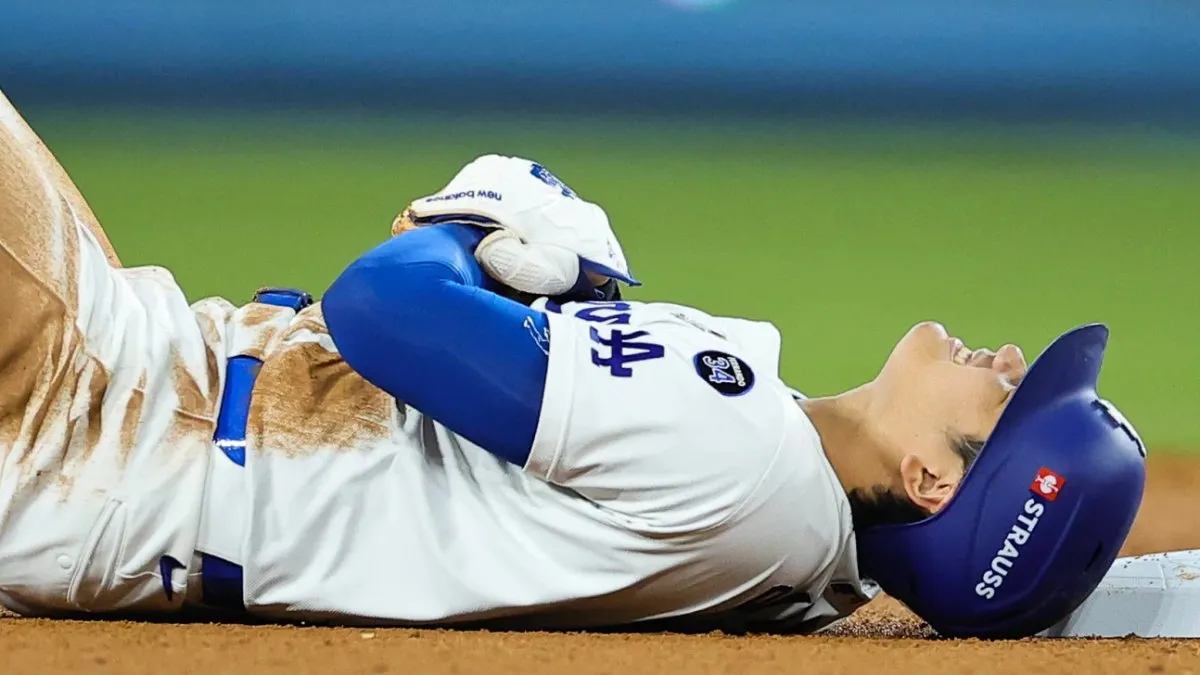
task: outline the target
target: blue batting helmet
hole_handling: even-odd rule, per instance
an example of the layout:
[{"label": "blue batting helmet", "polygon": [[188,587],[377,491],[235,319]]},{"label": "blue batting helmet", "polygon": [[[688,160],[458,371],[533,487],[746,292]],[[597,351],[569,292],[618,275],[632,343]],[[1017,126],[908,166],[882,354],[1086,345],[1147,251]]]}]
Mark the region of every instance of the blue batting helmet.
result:
[{"label": "blue batting helmet", "polygon": [[933,516],[914,523],[872,527],[856,534],[861,571],[931,624],[940,633],[953,636],[1018,637],[1036,634],[1072,612],[1096,587],[1113,562],[1130,529],[1143,494],[1145,446],[1124,416],[1095,391],[1109,332],[1104,325],[1088,325],[1061,336],[1034,362],[978,457],[947,506]]}]

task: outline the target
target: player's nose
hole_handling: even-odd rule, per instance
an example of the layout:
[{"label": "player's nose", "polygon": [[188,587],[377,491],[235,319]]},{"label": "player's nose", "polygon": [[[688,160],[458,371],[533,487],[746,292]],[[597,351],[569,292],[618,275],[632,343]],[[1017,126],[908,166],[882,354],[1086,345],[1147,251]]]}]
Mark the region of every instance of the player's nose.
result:
[{"label": "player's nose", "polygon": [[998,350],[992,363],[992,369],[1003,376],[1012,385],[1018,385],[1023,380],[1028,368],[1022,349],[1012,344],[1006,344]]}]

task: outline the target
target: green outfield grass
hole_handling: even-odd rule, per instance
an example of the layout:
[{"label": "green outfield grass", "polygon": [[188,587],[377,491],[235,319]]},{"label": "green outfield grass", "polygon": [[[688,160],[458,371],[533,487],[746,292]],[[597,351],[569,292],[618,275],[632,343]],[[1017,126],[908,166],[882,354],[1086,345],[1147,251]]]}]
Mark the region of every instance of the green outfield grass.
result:
[{"label": "green outfield grass", "polygon": [[260,284],[295,284],[319,292],[353,256],[385,237],[391,218],[410,198],[437,190],[463,162],[489,151],[537,157],[585,197],[605,205],[645,286],[629,294],[636,299],[668,299],[720,313],[771,319],[785,335],[784,374],[795,387],[812,394],[832,392],[870,378],[902,331],[919,319],[936,318],[970,343],[991,345],[1014,340],[1033,356],[1056,334],[1079,323],[1104,320],[1114,331],[1102,391],[1124,409],[1155,449],[1200,450],[1200,378],[1197,253],[1200,248],[1200,141],[1184,137],[1070,129],[903,129],[844,125],[692,124],[621,120],[368,119],[334,114],[274,117],[263,114],[194,116],[33,111],[28,116],[78,181],[129,264],[159,264],[172,269],[192,299],[215,293],[242,301]]}]

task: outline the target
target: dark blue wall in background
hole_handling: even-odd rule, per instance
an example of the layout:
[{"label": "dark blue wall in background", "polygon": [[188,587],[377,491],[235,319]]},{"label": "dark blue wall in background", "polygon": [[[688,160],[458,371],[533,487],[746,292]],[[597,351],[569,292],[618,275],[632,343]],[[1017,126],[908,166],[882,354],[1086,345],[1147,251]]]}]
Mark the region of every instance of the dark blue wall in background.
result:
[{"label": "dark blue wall in background", "polygon": [[565,112],[596,111],[902,116],[971,116],[995,118],[1148,120],[1192,124],[1200,110],[1200,4],[1191,1],[1145,0],[938,0],[811,2],[779,0],[615,0],[604,1],[462,0],[403,2],[124,0],[95,2],[0,0],[0,86],[24,102],[370,107],[400,105],[428,110],[449,104]]}]

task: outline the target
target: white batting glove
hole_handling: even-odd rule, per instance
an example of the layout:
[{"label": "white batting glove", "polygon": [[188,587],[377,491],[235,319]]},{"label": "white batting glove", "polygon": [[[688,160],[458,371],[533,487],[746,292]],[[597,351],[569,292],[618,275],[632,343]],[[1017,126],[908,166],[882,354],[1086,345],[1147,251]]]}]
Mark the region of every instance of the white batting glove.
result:
[{"label": "white batting glove", "polygon": [[571,289],[584,269],[597,286],[611,277],[633,286],[639,283],[631,276],[627,261],[605,213],[598,205],[585,201],[540,164],[525,159],[486,154],[469,163],[438,193],[414,201],[393,225],[393,233],[425,224],[459,219],[499,230],[481,243],[476,256],[485,271],[502,283],[518,290],[541,295],[556,295]]}]

